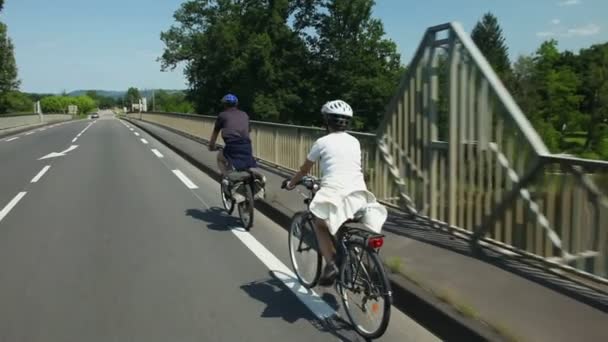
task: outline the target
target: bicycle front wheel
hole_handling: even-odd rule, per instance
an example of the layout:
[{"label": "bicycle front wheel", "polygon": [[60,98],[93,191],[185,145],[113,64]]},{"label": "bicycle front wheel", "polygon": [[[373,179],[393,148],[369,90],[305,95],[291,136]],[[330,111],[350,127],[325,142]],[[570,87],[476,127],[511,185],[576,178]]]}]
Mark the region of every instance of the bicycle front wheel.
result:
[{"label": "bicycle front wheel", "polygon": [[220,181],[220,192],[223,204],[225,209],[228,213],[230,215],[231,215],[234,209],[234,205],[235,205],[234,201],[231,196],[229,187],[224,184]]},{"label": "bicycle front wheel", "polygon": [[319,251],[317,240],[312,223],[308,217],[307,212],[300,212],[295,214],[291,221],[288,238],[290,257],[294,272],[302,285],[307,288],[315,287],[320,277],[322,262],[322,257]]},{"label": "bicycle front wheel", "polygon": [[345,310],[354,329],[363,337],[369,339],[375,339],[383,335],[389,325],[392,297],[390,283],[382,263],[377,253],[373,250],[361,244],[351,243],[347,247],[348,255],[340,271],[340,280],[338,289],[343,301]]},{"label": "bicycle front wheel", "polygon": [[238,209],[239,215],[243,224],[244,228],[248,231],[250,230],[253,224],[254,212],[254,201],[252,188],[250,184],[246,183],[247,184],[240,185],[244,188],[243,195],[245,198],[242,202],[238,203]]}]

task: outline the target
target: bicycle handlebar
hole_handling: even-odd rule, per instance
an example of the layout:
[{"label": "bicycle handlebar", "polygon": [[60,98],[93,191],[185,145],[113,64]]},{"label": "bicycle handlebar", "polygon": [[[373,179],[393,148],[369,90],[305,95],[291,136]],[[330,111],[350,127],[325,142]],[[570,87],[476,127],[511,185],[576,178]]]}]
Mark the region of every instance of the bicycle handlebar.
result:
[{"label": "bicycle handlebar", "polygon": [[[317,190],[320,186],[320,182],[316,177],[310,176],[304,176],[295,186],[303,185],[304,186],[309,190],[314,191],[312,190]],[[287,180],[284,180],[281,186],[282,189],[287,189],[287,185],[289,181],[289,179],[285,179]]]}]

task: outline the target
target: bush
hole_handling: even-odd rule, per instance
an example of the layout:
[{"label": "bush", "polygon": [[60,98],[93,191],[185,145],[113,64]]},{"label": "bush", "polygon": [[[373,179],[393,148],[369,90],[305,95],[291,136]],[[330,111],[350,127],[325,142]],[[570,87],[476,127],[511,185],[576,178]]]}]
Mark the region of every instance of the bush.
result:
[{"label": "bush", "polygon": [[0,95],[0,113],[24,113],[26,112],[30,113],[34,111],[34,103],[27,95],[17,91],[13,91]]},{"label": "bush", "polygon": [[84,95],[76,97],[62,96],[49,96],[42,99],[41,102],[42,111],[46,113],[67,113],[69,105],[76,105],[78,108],[78,114],[87,114],[93,111],[97,107],[97,103],[89,96]]}]

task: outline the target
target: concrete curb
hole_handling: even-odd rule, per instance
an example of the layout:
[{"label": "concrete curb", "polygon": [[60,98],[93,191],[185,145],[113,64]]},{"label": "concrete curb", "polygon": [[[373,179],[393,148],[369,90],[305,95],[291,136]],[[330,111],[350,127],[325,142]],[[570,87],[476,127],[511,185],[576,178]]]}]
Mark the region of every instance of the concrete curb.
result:
[{"label": "concrete curb", "polygon": [[21,128],[11,129],[6,129],[11,131],[7,132],[4,132],[0,131],[0,138],[3,138],[19,134],[44,127],[46,127],[57,123],[64,122],[69,122],[74,121],[80,119],[70,119],[72,120],[59,121],[48,123],[32,125],[20,126]]},{"label": "concrete curb", "polygon": [[[405,313],[438,337],[443,340],[484,341],[502,341],[506,339],[489,326],[480,321],[463,316],[453,307],[437,298],[434,294],[404,277],[400,275],[392,273],[387,269],[393,292],[393,305],[401,311]],[[184,152],[161,137],[138,123],[138,119],[134,120],[126,117],[121,117],[149,134],[215,180],[220,182],[220,175],[215,169],[200,162],[195,158]],[[255,208],[284,228],[288,229],[291,219],[291,215],[263,200],[257,200]],[[207,144],[206,140],[151,122],[143,121],[162,128],[202,144]],[[261,168],[277,173],[276,167],[269,168],[262,163]],[[290,174],[286,172],[282,175],[286,177]]]}]

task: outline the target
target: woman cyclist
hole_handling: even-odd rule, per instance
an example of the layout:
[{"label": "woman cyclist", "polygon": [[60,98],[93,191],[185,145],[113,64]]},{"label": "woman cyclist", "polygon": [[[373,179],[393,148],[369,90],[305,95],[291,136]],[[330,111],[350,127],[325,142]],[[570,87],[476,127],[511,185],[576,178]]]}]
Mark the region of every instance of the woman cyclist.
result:
[{"label": "woman cyclist", "polygon": [[354,111],[345,101],[335,100],[326,103],[321,109],[328,134],[317,140],[313,145],[306,160],[293,178],[285,183],[285,187],[290,191],[306,175],[310,172],[315,162],[320,161],[321,175],[321,186],[310,205],[310,210],[314,217],[316,235],[319,242],[320,251],[326,262],[320,281],[320,285],[327,286],[333,284],[338,272],[335,259],[336,252],[332,239],[345,222],[363,214],[359,221],[372,231],[379,233],[387,217],[387,211],[383,206],[377,203],[374,195],[367,190],[361,165],[361,150],[359,141],[354,137],[346,132]]}]

